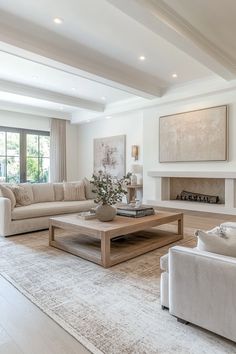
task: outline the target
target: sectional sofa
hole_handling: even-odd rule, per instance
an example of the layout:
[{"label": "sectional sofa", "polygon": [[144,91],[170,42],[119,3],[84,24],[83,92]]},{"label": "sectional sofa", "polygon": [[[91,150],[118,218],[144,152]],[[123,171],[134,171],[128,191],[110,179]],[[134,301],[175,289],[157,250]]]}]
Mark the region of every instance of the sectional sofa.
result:
[{"label": "sectional sofa", "polygon": [[35,184],[21,184],[27,191],[31,201],[30,205],[12,207],[12,203],[10,199],[5,197],[0,196],[0,236],[9,236],[48,228],[49,224],[49,218],[56,215],[86,211],[95,206],[93,199],[91,199],[91,192],[89,183],[84,183],[85,193],[85,198],[81,198],[84,200],[64,200],[64,187],[63,183],[39,183]]}]

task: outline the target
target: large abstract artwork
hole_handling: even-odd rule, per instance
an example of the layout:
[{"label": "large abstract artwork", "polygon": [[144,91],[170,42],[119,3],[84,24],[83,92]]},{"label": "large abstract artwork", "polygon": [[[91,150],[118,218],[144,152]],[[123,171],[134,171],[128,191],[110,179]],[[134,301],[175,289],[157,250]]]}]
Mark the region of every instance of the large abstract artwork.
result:
[{"label": "large abstract artwork", "polygon": [[94,139],[94,173],[96,173],[100,170],[110,174],[115,177],[122,178],[125,174],[125,149],[126,143],[125,135],[119,135],[121,136],[106,137],[104,138]]},{"label": "large abstract artwork", "polygon": [[195,111],[160,117],[159,134],[159,140],[160,144],[159,149],[159,158],[160,162],[177,162],[200,161],[222,161],[227,160],[227,106],[224,105]]}]

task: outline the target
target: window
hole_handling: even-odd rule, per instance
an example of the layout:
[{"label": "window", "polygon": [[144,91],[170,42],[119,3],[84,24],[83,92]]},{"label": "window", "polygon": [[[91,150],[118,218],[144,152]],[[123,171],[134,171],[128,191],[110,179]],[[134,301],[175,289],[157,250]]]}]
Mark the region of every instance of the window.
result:
[{"label": "window", "polygon": [[20,129],[0,127],[0,182],[8,182],[12,183],[25,182],[48,182],[49,178],[49,167],[50,161],[49,157],[50,147],[50,137],[48,132],[35,131]]}]

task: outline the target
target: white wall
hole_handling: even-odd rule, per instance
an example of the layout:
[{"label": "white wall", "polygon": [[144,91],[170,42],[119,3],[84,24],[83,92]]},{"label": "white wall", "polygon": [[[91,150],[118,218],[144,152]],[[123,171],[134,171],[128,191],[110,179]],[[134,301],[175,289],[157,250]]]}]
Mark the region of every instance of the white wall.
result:
[{"label": "white wall", "polygon": [[142,164],[143,156],[142,145],[143,147],[143,114],[140,110],[132,113],[116,116],[110,119],[106,119],[86,124],[79,125],[78,145],[79,159],[79,178],[86,176],[90,178],[93,172],[93,139],[118,135],[126,135],[126,172],[130,171],[130,166],[134,162],[131,156],[131,145],[140,145],[140,155],[138,163]]},{"label": "white wall", "polygon": [[[206,97],[193,99],[179,103],[164,105],[160,107],[155,107],[144,111],[143,138],[144,152],[144,200],[155,200],[156,190],[159,190],[159,186],[157,186],[158,180],[147,176],[147,172],[151,170],[180,171],[236,171],[236,101],[235,93],[223,93],[225,94],[210,95]],[[159,155],[159,117],[163,115],[173,114],[191,110],[215,106],[225,104],[229,105],[229,161],[209,162],[167,163],[161,163],[158,161]]]},{"label": "white wall", "polygon": [[[46,131],[50,131],[50,118],[46,117],[32,115],[14,112],[0,110],[0,126],[13,127],[17,128],[37,130]],[[66,148],[67,154],[67,177],[68,181],[78,180],[79,163],[78,165],[78,126],[70,124],[69,120],[67,123],[67,144]]]},{"label": "white wall", "polygon": [[45,131],[49,131],[50,129],[50,118],[20,113],[7,111],[0,110],[0,126],[5,126],[17,128],[28,129],[40,130]]}]

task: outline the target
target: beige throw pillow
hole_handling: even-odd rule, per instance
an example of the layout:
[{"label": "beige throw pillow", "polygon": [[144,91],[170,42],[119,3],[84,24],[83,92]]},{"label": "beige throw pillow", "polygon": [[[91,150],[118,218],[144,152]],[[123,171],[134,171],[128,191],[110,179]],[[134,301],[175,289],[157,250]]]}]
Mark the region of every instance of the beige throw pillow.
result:
[{"label": "beige throw pillow", "polygon": [[64,188],[63,183],[53,183],[54,193],[55,197],[55,201],[63,201],[64,199]]},{"label": "beige throw pillow", "polygon": [[85,194],[85,190],[84,183],[81,181],[77,181],[79,182],[65,182],[63,183],[64,191],[64,200],[67,201],[77,201],[86,200]]},{"label": "beige throw pillow", "polygon": [[32,203],[29,192],[23,187],[21,186],[15,186],[17,187],[12,187],[12,190],[15,196],[16,200],[16,205],[24,206],[32,204]]},{"label": "beige throw pillow", "polygon": [[93,184],[91,184],[89,180],[85,177],[83,180],[85,187],[85,191],[86,199],[96,199],[97,195],[97,194],[92,191],[94,187]]},{"label": "beige throw pillow", "polygon": [[16,205],[16,200],[15,196],[13,192],[10,188],[11,187],[3,186],[5,185],[0,185],[0,188],[2,197],[10,199],[11,203],[11,209],[13,210]]}]

